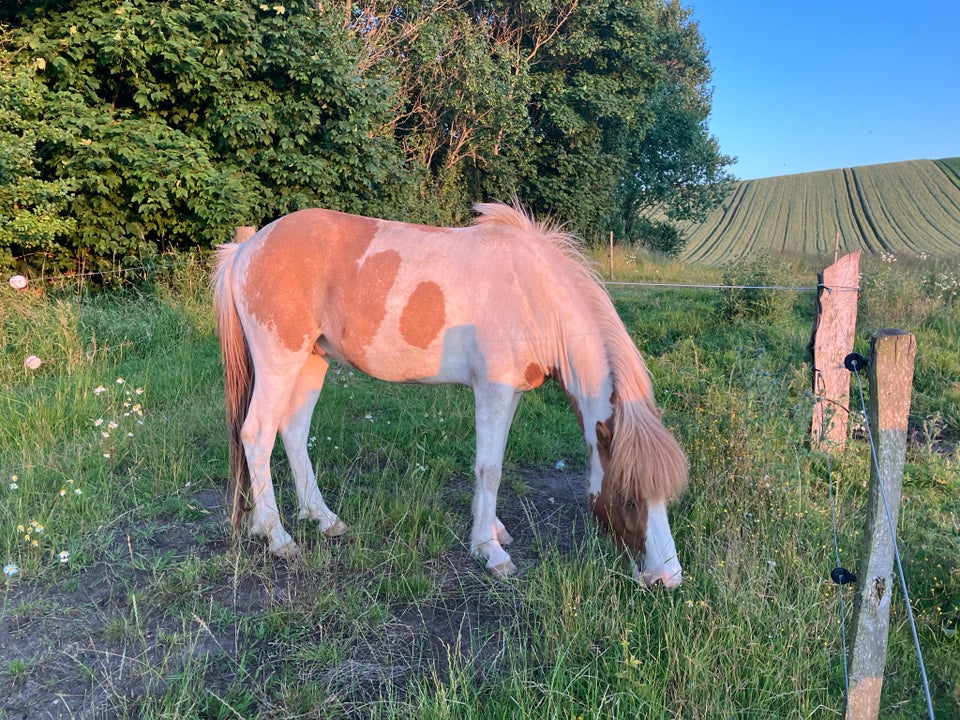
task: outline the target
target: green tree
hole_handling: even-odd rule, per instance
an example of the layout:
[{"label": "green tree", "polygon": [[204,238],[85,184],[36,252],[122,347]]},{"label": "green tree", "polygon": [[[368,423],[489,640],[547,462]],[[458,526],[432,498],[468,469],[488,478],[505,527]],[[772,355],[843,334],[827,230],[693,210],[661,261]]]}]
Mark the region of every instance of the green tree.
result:
[{"label": "green tree", "polygon": [[[539,211],[551,212],[585,235],[600,228],[665,249],[679,249],[680,237],[670,222],[694,217],[722,197],[726,177],[722,170],[729,162],[708,132],[710,67],[699,31],[679,3],[650,0],[568,0],[519,3],[514,0],[431,0],[407,3],[368,0],[349,6],[351,25],[364,39],[365,63],[393,80],[397,87],[394,133],[402,141],[408,160],[423,172],[425,189],[445,197],[444,206],[463,207],[468,201],[516,194]],[[655,211],[661,219],[656,226],[649,219]]]},{"label": "green tree", "polygon": [[389,78],[394,88],[394,106],[389,131],[400,143],[407,166],[418,178],[416,197],[423,219],[435,222],[466,222],[469,202],[495,197],[503,198],[516,191],[517,159],[508,149],[524,148],[530,143],[526,103],[530,93],[527,64],[519,46],[519,29],[513,20],[497,14],[490,5],[459,0],[429,0],[418,3],[398,3],[385,0],[367,0],[348,6],[349,25],[363,41],[362,66],[367,73]]},{"label": "green tree", "polygon": [[665,7],[658,26],[659,64],[665,73],[651,99],[650,106],[654,121],[641,140],[630,147],[628,170],[617,193],[620,228],[624,236],[668,254],[675,254],[683,248],[684,239],[674,221],[702,220],[729,192],[732,177],[725,169],[734,159],[723,155],[715,138],[710,135],[707,122],[710,114],[712,96],[709,90],[710,71],[706,49],[696,27],[689,22],[689,12],[674,2]]},{"label": "green tree", "polygon": [[674,253],[682,247],[682,239],[672,221],[694,219],[723,199],[728,178],[723,169],[733,160],[720,154],[716,140],[709,135],[706,122],[710,112],[710,69],[703,41],[688,12],[677,2],[585,0],[562,30],[561,37],[547,45],[542,62],[533,71],[541,89],[534,99],[536,176],[528,179],[532,194],[572,222],[582,233],[594,228],[615,230],[620,237]]},{"label": "green tree", "polygon": [[36,142],[33,161],[42,179],[67,182],[74,190],[67,207],[77,229],[61,240],[63,265],[152,253],[164,248],[223,241],[236,223],[259,224],[301,207],[320,204],[352,211],[380,213],[395,205],[404,169],[391,137],[381,131],[389,122],[390,94],[384,84],[362,78],[356,63],[359,45],[355,34],[343,31],[341,15],[321,12],[313,3],[259,4],[234,0],[185,0],[174,4],[127,0],[109,5],[89,0],[61,2],[29,2],[4,40],[4,54],[12,67],[32,68],[43,90],[43,103],[24,121],[58,127],[59,135]]}]

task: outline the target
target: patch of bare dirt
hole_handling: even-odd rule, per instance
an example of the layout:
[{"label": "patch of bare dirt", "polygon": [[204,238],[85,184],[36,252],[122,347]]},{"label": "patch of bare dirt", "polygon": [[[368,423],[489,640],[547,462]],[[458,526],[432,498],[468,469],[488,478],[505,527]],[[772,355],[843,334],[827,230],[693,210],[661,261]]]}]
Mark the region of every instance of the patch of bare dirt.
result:
[{"label": "patch of bare dirt", "polygon": [[[354,582],[344,568],[326,577],[300,563],[282,563],[262,554],[262,574],[234,573],[227,559],[215,566],[222,571],[209,578],[213,558],[231,558],[222,490],[207,489],[190,496],[188,505],[197,512],[189,519],[161,518],[145,528],[118,527],[103,546],[102,560],[65,582],[54,584],[19,582],[8,584],[0,616],[0,718],[94,718],[133,715],[147,697],[161,695],[185,675],[198,674],[206,686],[220,693],[246,674],[252,686],[276,670],[269,665],[294,661],[281,650],[271,649],[268,634],[262,648],[245,647],[250,635],[239,631],[278,607],[295,606],[321,587]],[[522,615],[522,576],[537,564],[544,550],[575,553],[592,520],[587,515],[583,471],[536,472],[522,469],[507,473],[500,494],[500,516],[515,540],[509,549],[520,571],[519,580],[496,582],[459,546],[426,563],[434,590],[426,600],[388,602],[373,619],[333,619],[319,627],[301,627],[304,645],[321,636],[336,650],[328,659],[314,658],[309,679],[349,714],[362,716],[363,705],[385,695],[401,695],[412,680],[446,675],[453,662],[470,662],[482,672],[494,671],[503,658],[505,632],[513,631]],[[472,481],[462,477],[447,488],[447,501],[463,526],[453,530],[465,533],[469,523]],[[230,609],[219,622],[203,620],[192,610],[198,598],[212,606]],[[181,590],[166,590],[171,574],[182,580]],[[336,558],[337,544],[319,537],[309,542],[331,542],[330,553]],[[250,657],[258,658],[264,667],[247,667]],[[256,711],[271,715],[270,707],[257,707]]]}]

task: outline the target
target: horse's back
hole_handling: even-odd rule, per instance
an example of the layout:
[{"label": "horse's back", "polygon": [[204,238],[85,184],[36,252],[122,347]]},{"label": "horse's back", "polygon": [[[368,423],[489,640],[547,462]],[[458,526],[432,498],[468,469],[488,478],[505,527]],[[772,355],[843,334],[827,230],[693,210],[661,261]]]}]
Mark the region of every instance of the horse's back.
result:
[{"label": "horse's back", "polygon": [[479,376],[508,380],[520,386],[536,386],[549,370],[530,346],[530,339],[542,334],[541,325],[555,325],[556,286],[544,248],[519,227],[490,225],[451,229],[380,220],[319,209],[295,212],[268,225],[243,245],[237,259],[237,282],[249,315],[290,353],[302,353],[316,349],[384,380],[471,383]]}]

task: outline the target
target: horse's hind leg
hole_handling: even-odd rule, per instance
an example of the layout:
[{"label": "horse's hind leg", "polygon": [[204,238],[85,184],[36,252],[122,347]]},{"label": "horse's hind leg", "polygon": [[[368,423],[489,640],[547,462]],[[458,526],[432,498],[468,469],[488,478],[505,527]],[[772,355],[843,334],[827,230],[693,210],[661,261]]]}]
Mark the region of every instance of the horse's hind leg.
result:
[{"label": "horse's hind leg", "polygon": [[473,506],[473,527],[471,535],[471,552],[485,560],[487,569],[496,576],[505,577],[516,573],[516,568],[509,555],[502,546],[512,540],[496,514],[497,495],[501,478],[503,457],[510,425],[521,394],[509,385],[492,383],[475,386],[477,454],[475,467],[476,485]]},{"label": "horse's hind leg", "polygon": [[289,403],[287,415],[281,421],[280,432],[294,478],[299,502],[299,519],[317,519],[322,531],[329,536],[339,536],[348,528],[326,505],[317,483],[314,471],[307,452],[307,440],[313,412],[323,386],[324,377],[329,365],[322,356],[314,354],[310,356],[298,377]]},{"label": "horse's hind leg", "polygon": [[279,557],[290,558],[298,555],[298,547],[282,524],[276,500],[270,469],[270,459],[281,420],[289,403],[289,398],[301,369],[294,357],[288,362],[269,367],[263,362],[257,363],[255,357],[255,379],[254,388],[247,414],[241,430],[241,435],[250,471],[253,506],[252,517],[248,530],[252,535],[263,535],[268,538],[270,551]]}]

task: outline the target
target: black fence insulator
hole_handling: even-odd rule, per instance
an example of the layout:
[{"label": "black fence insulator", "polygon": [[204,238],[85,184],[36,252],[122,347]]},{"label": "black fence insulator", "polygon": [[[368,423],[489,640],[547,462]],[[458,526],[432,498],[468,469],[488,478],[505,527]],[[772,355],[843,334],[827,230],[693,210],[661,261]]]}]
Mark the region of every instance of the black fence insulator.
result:
[{"label": "black fence insulator", "polygon": [[837,584],[842,586],[846,584],[855,583],[857,579],[856,575],[845,568],[841,567],[835,567],[831,572],[831,579]]},{"label": "black fence insulator", "polygon": [[844,360],[844,367],[851,372],[856,372],[865,369],[868,365],[868,360],[861,354],[855,352],[848,354]]}]

